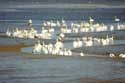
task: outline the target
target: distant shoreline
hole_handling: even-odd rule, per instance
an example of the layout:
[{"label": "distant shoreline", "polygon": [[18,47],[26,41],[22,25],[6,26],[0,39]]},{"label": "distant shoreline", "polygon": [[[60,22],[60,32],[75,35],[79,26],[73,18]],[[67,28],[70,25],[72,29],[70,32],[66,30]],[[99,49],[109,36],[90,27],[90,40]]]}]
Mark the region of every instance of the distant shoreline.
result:
[{"label": "distant shoreline", "polygon": [[6,3],[4,6],[3,3],[0,7],[3,8],[67,8],[65,9],[69,8],[67,9],[72,8],[70,9],[75,8],[75,9],[84,8],[125,8],[125,5],[121,4],[120,5],[118,4],[119,5],[115,5],[111,4],[113,5],[107,4],[98,4],[94,3],[94,4],[89,3],[91,4],[87,3],[76,3],[78,4],[73,3],[67,4],[69,3],[48,3],[44,4],[34,3],[29,3],[31,4],[27,3],[28,4],[22,3],[23,4],[18,3],[14,4],[10,3],[10,4],[6,6]]}]

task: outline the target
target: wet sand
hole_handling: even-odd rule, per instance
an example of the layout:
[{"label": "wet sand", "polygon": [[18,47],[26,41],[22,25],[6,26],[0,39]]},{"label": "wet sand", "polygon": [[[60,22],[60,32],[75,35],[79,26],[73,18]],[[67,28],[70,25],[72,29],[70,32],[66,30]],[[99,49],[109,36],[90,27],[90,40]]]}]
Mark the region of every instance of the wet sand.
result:
[{"label": "wet sand", "polygon": [[23,45],[19,44],[17,45],[4,45],[0,46],[0,52],[20,52],[21,50],[21,48],[26,47],[28,47],[28,45]]},{"label": "wet sand", "polygon": [[[122,81],[122,79],[118,79],[110,80],[103,81],[95,78],[79,78],[81,79],[77,79],[79,83],[124,83],[125,81]],[[85,81],[86,80],[88,81]]]}]

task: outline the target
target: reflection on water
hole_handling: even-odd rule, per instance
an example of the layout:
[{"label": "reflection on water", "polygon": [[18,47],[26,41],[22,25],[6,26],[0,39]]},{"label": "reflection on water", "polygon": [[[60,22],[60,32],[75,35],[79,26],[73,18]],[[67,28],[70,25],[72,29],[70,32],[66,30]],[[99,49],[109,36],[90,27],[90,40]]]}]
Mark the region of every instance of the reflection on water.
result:
[{"label": "reflection on water", "polygon": [[[121,59],[102,58],[92,57],[63,57],[49,58],[33,59],[29,59],[23,56],[20,56],[23,54],[11,53],[0,53],[0,80],[1,82],[10,83],[18,83],[22,82],[27,83],[65,83],[82,83],[98,81],[112,80],[116,80],[125,81],[124,79],[125,77],[125,60]],[[26,56],[28,56],[27,54]]]}]

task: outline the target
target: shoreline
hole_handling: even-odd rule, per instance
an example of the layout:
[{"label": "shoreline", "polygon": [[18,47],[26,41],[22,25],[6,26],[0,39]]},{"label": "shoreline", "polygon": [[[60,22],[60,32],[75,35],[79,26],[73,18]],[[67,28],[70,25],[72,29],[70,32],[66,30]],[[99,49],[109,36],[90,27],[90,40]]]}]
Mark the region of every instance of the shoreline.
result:
[{"label": "shoreline", "polygon": [[0,46],[0,52],[21,52],[21,48],[28,47],[30,46],[28,45],[23,45],[20,44],[16,45],[4,45]]}]

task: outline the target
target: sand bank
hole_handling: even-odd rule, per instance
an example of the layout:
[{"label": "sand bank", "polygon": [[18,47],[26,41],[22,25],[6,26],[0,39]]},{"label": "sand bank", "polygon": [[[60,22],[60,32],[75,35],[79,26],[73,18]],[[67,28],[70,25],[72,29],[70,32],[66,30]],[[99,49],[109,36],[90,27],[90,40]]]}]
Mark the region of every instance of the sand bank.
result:
[{"label": "sand bank", "polygon": [[0,52],[20,52],[21,50],[21,48],[26,47],[28,47],[28,45],[23,45],[19,44],[21,45],[4,45],[0,46]]}]

